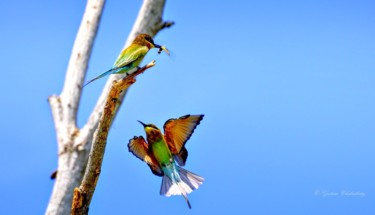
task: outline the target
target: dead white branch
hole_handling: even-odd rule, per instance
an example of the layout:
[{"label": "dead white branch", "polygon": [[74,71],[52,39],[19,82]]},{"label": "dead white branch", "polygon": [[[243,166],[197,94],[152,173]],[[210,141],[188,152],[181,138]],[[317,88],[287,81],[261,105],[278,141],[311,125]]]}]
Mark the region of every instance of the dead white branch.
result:
[{"label": "dead white branch", "polygon": [[[105,86],[99,99],[85,126],[81,129],[78,129],[76,123],[78,109],[82,90],[82,86],[88,66],[93,44],[98,28],[103,9],[105,4],[105,0],[88,0],[78,33],[74,44],[66,74],[64,86],[61,95],[53,95],[49,97],[49,101],[56,131],[58,146],[58,168],[56,180],[46,212],[46,214],[69,214],[71,209],[74,188],[80,186],[86,166],[93,137],[94,132],[98,126],[99,120],[102,114],[108,93],[114,79],[120,78],[112,75]],[[136,21],[125,45],[126,46],[131,42],[138,33],[146,33],[153,36],[164,27],[170,26],[170,23],[163,23],[162,16],[165,0],[144,0]],[[122,103],[126,90],[119,95],[118,102]],[[118,108],[115,111],[117,114]]]}]

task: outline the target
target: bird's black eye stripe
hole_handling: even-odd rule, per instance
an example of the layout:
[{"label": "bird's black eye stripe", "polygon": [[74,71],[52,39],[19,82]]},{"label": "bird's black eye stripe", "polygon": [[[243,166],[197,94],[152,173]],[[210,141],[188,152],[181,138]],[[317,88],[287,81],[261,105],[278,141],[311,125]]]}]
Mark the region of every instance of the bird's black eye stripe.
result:
[{"label": "bird's black eye stripe", "polygon": [[153,44],[154,43],[152,38],[148,36],[145,38],[148,42],[149,42]]},{"label": "bird's black eye stripe", "polygon": [[158,129],[156,126],[151,124],[151,125],[148,126],[155,129]]}]

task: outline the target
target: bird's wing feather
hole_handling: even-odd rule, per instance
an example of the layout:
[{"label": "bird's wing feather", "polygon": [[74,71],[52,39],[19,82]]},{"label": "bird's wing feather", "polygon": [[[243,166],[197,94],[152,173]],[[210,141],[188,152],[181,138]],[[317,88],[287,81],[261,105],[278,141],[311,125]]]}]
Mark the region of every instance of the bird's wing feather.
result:
[{"label": "bird's wing feather", "polygon": [[141,46],[133,44],[127,48],[123,51],[122,51],[116,60],[114,64],[114,65],[115,68],[119,68],[127,66],[131,63],[135,61],[141,57],[143,57],[146,55],[149,50],[147,46]]},{"label": "bird's wing feather", "polygon": [[136,137],[136,136],[130,140],[128,144],[128,148],[130,152],[141,160],[147,163],[151,169],[154,174],[157,175],[162,176],[163,172],[161,168],[156,160],[149,150],[148,145],[142,136]]},{"label": "bird's wing feather", "polygon": [[180,166],[184,166],[186,162],[188,156],[188,152],[185,146],[183,146],[179,153],[174,155],[173,156],[175,160]]},{"label": "bird's wing feather", "polygon": [[[164,129],[165,139],[173,155],[178,155],[184,146],[186,142],[190,137],[193,134],[194,130],[203,118],[204,115],[186,115],[176,119],[169,119],[164,125]],[[186,157],[182,160],[186,161],[187,155],[186,153]]]}]

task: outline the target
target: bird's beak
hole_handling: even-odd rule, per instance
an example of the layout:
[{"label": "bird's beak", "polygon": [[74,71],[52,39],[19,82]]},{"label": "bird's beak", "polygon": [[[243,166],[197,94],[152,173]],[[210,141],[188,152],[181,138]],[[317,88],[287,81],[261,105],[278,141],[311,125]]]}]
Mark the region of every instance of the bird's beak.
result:
[{"label": "bird's beak", "polygon": [[170,54],[170,53],[168,49],[164,46],[159,46],[161,45],[154,44],[155,48],[156,48],[160,49],[158,50],[158,54],[162,53],[161,52],[161,51],[165,51],[169,56]]},{"label": "bird's beak", "polygon": [[145,128],[147,125],[141,121],[137,120],[137,121],[143,125]]}]

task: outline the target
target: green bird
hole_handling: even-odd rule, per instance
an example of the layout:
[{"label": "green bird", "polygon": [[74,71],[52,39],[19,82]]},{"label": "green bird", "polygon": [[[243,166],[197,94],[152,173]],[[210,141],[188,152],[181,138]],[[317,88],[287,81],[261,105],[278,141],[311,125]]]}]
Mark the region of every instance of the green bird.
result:
[{"label": "green bird", "polygon": [[168,49],[164,46],[162,46],[155,44],[151,36],[147,34],[139,34],[133,41],[130,46],[122,50],[115,62],[113,67],[109,70],[94,78],[87,82],[84,86],[85,86],[94,81],[101,78],[111,74],[122,74],[127,72],[139,66],[140,63],[151,48],[159,48],[159,55],[163,49],[168,55],[169,53]]},{"label": "green bird", "polygon": [[170,119],[164,123],[164,136],[158,127],[152,124],[146,124],[140,121],[139,121],[144,127],[146,133],[147,141],[141,136],[132,138],[129,142],[128,147],[129,151],[137,157],[148,164],[153,174],[163,177],[160,190],[160,194],[168,197],[172,195],[182,195],[185,199],[190,209],[191,205],[187,197],[187,195],[200,186],[203,182],[204,178],[198,175],[188,171],[181,167],[185,165],[188,154],[185,144],[192,134],[199,123],[203,119],[204,115],[186,115],[176,119]]}]

